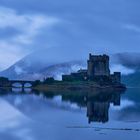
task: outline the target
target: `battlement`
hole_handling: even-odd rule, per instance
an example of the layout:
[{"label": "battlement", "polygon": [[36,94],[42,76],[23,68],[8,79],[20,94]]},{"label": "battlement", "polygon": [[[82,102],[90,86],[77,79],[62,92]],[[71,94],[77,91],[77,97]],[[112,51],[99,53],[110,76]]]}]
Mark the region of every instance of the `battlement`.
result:
[{"label": "battlement", "polygon": [[109,56],[104,54],[102,55],[92,55],[90,52],[89,57],[89,61],[109,61]]}]

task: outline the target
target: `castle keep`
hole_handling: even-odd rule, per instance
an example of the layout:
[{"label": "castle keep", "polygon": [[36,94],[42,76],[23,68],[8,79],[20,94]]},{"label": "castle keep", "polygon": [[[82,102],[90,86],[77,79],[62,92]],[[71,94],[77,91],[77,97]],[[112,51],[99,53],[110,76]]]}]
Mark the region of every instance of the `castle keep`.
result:
[{"label": "castle keep", "polygon": [[110,74],[109,63],[109,56],[105,55],[106,54],[100,55],[95,55],[89,54],[89,60],[87,62],[87,70],[82,70],[82,69],[80,70],[76,73],[72,73],[69,75],[62,75],[62,80],[65,81],[92,81],[102,84],[116,84],[121,82],[121,73],[119,72],[114,72],[114,74]]},{"label": "castle keep", "polygon": [[93,55],[89,54],[89,60],[87,61],[88,65],[88,69],[87,72],[89,77],[92,78],[95,76],[102,76],[100,75],[108,76],[110,75],[109,64],[109,56],[105,55],[101,56],[103,55]]}]

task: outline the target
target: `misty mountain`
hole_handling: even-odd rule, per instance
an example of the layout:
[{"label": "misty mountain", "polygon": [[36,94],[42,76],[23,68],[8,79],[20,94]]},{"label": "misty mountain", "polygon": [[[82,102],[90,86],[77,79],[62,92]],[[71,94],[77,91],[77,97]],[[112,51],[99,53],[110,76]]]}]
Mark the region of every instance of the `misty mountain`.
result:
[{"label": "misty mountain", "polygon": [[[71,53],[66,47],[62,49],[61,49],[57,47],[53,47],[51,48],[50,48],[42,50],[37,50],[34,52],[25,57],[7,69],[1,72],[0,71],[0,76],[5,76],[9,78],[10,79],[23,79],[30,80],[41,79],[45,77],[53,76],[54,78],[58,79],[61,77],[58,75],[63,74],[68,74],[68,73],[76,71],[81,68],[85,67],[85,62],[87,62],[80,59],[84,57],[78,57],[80,56],[75,54],[77,53],[75,53],[71,55]],[[78,54],[82,55],[82,49],[81,52]],[[87,57],[86,55],[85,57]]]},{"label": "misty mountain", "polygon": [[[56,59],[50,58],[53,56],[46,56],[46,52],[44,53],[41,54],[43,55],[39,55],[38,56],[36,52],[29,55],[17,62],[13,65],[7,69],[1,72],[0,71],[0,76],[4,76],[9,78],[10,79],[34,80],[38,79],[42,79],[46,77],[52,77],[52,76],[56,79],[61,79],[61,75],[64,74],[68,74],[72,72],[74,72],[80,69],[80,68],[84,68],[86,66],[85,62],[79,60],[63,61],[60,59],[54,60]],[[66,60],[65,58],[64,60]]]},{"label": "misty mountain", "polygon": [[67,62],[59,64],[53,65],[51,65],[42,69],[41,67],[40,67],[39,71],[37,66],[36,70],[34,65],[34,69],[32,72],[29,68],[29,71],[24,65],[21,67],[19,67],[18,63],[17,63],[8,69],[0,73],[1,76],[5,76],[10,78],[11,79],[32,80],[42,79],[48,77],[54,77],[54,78],[59,80],[61,79],[61,75],[64,74],[70,74],[71,72],[75,72],[81,68],[84,68],[84,63],[83,63],[79,61],[75,61],[71,62]]}]

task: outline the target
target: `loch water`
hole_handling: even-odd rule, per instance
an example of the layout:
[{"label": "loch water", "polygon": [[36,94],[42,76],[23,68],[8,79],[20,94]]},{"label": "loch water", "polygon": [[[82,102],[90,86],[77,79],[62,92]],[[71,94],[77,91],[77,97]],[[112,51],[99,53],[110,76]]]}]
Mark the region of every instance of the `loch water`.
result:
[{"label": "loch water", "polygon": [[32,91],[28,89],[22,91],[21,89],[17,90],[9,91],[1,90],[0,93],[0,140],[94,140],[125,140],[123,139],[132,140],[140,140],[140,90],[138,87],[137,89],[131,88],[124,92],[115,92],[117,91],[109,92],[82,92],[75,91],[69,92],[46,92]]}]

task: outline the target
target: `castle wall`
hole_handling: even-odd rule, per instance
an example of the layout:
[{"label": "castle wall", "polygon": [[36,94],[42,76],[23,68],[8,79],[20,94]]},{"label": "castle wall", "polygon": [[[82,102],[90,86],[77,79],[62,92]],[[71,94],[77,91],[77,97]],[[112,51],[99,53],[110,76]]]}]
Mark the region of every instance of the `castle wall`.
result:
[{"label": "castle wall", "polygon": [[119,72],[113,72],[115,73],[110,76],[110,77],[112,81],[112,83],[120,83],[121,81],[121,73]]},{"label": "castle wall", "polygon": [[70,75],[62,75],[62,81],[73,81],[73,77]]},{"label": "castle wall", "polygon": [[80,73],[80,71],[76,73],[72,73],[69,75],[62,75],[62,80],[65,81],[83,81],[87,80],[87,71],[85,72],[86,71],[82,72],[82,70]]},{"label": "castle wall", "polygon": [[88,75],[89,77],[93,77],[94,75],[94,65],[89,59],[87,63],[88,63]]}]

